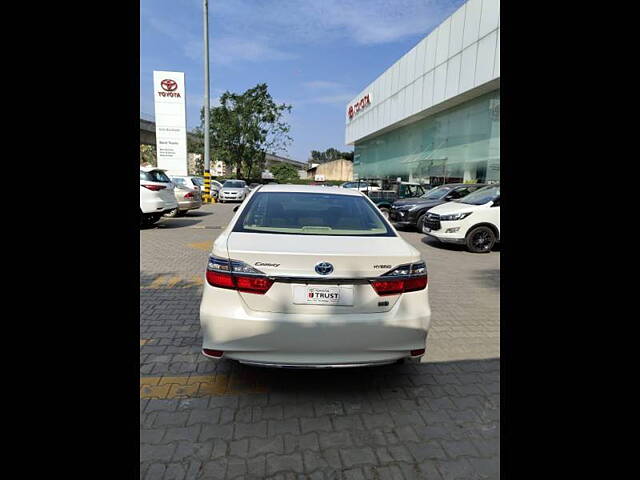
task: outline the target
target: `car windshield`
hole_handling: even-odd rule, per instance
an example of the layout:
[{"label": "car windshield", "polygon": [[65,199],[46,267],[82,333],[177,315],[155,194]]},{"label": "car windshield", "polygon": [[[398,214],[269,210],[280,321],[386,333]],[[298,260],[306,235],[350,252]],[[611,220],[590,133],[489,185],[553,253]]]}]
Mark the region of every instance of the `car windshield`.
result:
[{"label": "car windshield", "polygon": [[430,200],[438,200],[442,198],[448,194],[451,190],[451,188],[449,187],[440,187],[432,189],[420,197]]},{"label": "car windshield", "polygon": [[186,185],[185,178],[173,177],[171,179],[174,184],[179,185]]},{"label": "car windshield", "polygon": [[456,201],[462,203],[476,205],[482,205],[488,203],[489,201],[493,201],[497,200],[500,196],[500,188],[498,184],[494,186],[488,186],[480,189]]},{"label": "car windshield", "polygon": [[154,170],[147,172],[140,170],[140,180],[150,181],[154,182],[171,183],[171,181],[164,171]]},{"label": "car windshield", "polygon": [[224,185],[223,183],[223,188],[244,188],[246,184],[245,183],[244,181],[235,181],[231,180],[229,181],[225,181]]},{"label": "car windshield", "polygon": [[241,232],[318,235],[367,236],[395,236],[394,232],[385,222],[379,211],[364,198],[359,196],[318,193],[286,192],[256,192],[234,226],[234,231]]},{"label": "car windshield", "polygon": [[199,186],[204,186],[204,181],[202,178],[198,177],[192,177],[192,182]]}]

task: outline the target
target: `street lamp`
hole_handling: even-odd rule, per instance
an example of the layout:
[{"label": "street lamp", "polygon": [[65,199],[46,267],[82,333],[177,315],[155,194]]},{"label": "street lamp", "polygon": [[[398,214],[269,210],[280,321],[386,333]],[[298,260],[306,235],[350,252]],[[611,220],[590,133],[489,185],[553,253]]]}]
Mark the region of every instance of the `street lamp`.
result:
[{"label": "street lamp", "polygon": [[209,49],[208,20],[208,0],[203,0],[204,43],[204,129],[204,199],[205,203],[211,203],[211,185],[210,162],[210,141],[209,118],[210,112],[209,89]]}]

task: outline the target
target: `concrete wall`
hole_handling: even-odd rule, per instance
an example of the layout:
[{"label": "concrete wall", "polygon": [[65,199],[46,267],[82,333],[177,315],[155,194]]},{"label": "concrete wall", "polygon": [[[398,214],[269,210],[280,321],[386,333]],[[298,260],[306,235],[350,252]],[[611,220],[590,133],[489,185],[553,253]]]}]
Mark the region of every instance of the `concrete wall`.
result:
[{"label": "concrete wall", "polygon": [[321,164],[310,172],[310,178],[313,178],[317,175],[324,175],[325,180],[348,181],[353,180],[353,162],[345,159],[340,159]]},{"label": "concrete wall", "polygon": [[[456,104],[456,99],[463,101],[499,87],[500,69],[500,0],[469,0],[380,76],[358,94],[345,108],[345,118],[346,128],[345,143],[350,144],[395,128],[405,122],[417,119]],[[369,93],[372,101],[350,119],[348,115],[349,106]]]}]

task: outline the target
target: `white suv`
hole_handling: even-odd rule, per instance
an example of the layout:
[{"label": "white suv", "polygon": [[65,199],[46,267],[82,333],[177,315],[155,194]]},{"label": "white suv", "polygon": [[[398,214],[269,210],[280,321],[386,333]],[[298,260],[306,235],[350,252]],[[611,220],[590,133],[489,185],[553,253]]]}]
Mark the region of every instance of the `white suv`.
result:
[{"label": "white suv", "polygon": [[462,198],[435,207],[429,210],[423,225],[423,233],[435,238],[443,242],[462,244],[466,245],[469,251],[476,253],[488,253],[496,243],[500,241],[500,187],[498,183],[480,189]]},{"label": "white suv", "polygon": [[401,238],[368,197],[356,190],[315,186],[287,185],[265,185],[253,190],[213,245],[206,272],[200,311],[204,355],[213,359],[227,358],[250,364],[293,367],[343,367],[392,363],[408,358],[418,362],[425,351],[430,319],[426,267],[417,250]]},{"label": "white suv", "polygon": [[178,204],[174,194],[174,185],[166,174],[165,170],[155,167],[140,167],[140,226],[146,226],[155,223],[166,213],[177,208]]}]

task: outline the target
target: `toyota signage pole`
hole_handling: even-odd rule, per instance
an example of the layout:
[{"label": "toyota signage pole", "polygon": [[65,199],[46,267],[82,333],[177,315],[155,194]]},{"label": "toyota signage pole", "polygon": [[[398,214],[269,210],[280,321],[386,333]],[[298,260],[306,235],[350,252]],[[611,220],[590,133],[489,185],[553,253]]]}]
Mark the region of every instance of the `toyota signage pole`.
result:
[{"label": "toyota signage pole", "polygon": [[153,74],[157,156],[157,166],[166,170],[169,175],[187,175],[187,145],[186,122],[186,92],[184,72],[164,71],[154,71]]},{"label": "toyota signage pole", "polygon": [[203,198],[206,203],[212,203],[211,190],[210,157],[210,130],[209,121],[210,109],[209,90],[210,86],[209,75],[209,46],[208,23],[208,0],[203,0],[204,34],[204,121],[204,194]]}]

